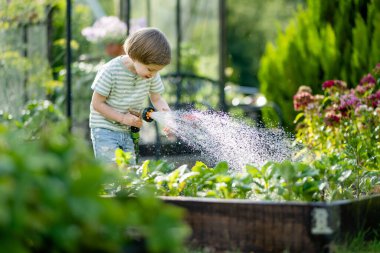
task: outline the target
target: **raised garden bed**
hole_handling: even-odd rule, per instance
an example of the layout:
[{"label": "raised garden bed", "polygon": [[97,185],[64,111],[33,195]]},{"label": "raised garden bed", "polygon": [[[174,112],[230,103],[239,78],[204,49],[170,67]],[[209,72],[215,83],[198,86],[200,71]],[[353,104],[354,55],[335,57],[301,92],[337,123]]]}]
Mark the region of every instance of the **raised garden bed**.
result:
[{"label": "raised garden bed", "polygon": [[294,253],[301,252],[314,253],[328,252],[332,242],[337,241],[363,230],[378,229],[380,224],[380,196],[378,195],[358,200],[325,202],[281,202],[238,200],[226,200],[202,198],[174,197],[161,197],[164,201],[187,209],[187,215],[186,219],[193,231],[190,241],[190,246],[194,248],[207,248],[215,252],[224,252],[229,251],[263,253],[282,252],[290,252]]}]

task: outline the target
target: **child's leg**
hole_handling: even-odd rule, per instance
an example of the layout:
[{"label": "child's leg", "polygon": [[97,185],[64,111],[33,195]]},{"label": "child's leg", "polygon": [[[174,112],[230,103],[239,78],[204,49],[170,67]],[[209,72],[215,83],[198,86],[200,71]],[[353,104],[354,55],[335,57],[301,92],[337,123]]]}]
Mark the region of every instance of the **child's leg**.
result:
[{"label": "child's leg", "polygon": [[122,134],[124,135],[123,136],[122,141],[120,147],[124,152],[130,152],[132,156],[132,157],[130,161],[130,165],[136,165],[136,157],[134,145],[130,132],[126,132]]},{"label": "child's leg", "polygon": [[115,163],[115,151],[117,148],[121,148],[122,139],[123,133],[107,129],[101,128],[92,128],[91,131],[91,138],[92,140],[94,153],[96,158],[110,164]]}]

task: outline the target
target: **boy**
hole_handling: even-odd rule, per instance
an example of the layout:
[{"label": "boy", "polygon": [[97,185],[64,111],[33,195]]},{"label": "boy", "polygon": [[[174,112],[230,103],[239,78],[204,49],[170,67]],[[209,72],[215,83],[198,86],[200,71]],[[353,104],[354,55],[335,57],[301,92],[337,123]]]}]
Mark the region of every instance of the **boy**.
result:
[{"label": "boy", "polygon": [[[92,85],[93,93],[90,109],[90,120],[91,136],[95,157],[107,162],[114,163],[115,151],[118,147],[126,152],[131,152],[134,157],[134,147],[130,133],[130,127],[133,126],[140,128],[142,125],[142,120],[128,112],[130,108],[135,111],[143,109],[145,99],[149,95],[151,101],[156,110],[161,111],[170,111],[168,104],[160,94],[164,91],[164,87],[158,72],[171,62],[171,53],[170,46],[163,33],[156,29],[152,28],[143,28],[130,35],[124,44],[124,49],[126,54],[115,58],[104,65],[98,72]],[[133,163],[134,159],[130,161]]]}]

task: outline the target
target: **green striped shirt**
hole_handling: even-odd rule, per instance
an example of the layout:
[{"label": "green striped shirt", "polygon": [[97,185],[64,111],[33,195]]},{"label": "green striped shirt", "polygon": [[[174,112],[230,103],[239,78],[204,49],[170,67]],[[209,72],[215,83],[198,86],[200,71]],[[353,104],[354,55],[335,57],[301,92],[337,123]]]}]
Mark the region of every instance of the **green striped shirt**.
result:
[{"label": "green striped shirt", "polygon": [[[93,90],[101,95],[106,97],[106,103],[118,112],[125,113],[130,109],[139,111],[144,108],[144,104],[149,93],[161,93],[165,90],[159,74],[149,79],[144,79],[130,71],[124,64],[121,57],[116,57],[104,65],[98,72],[91,87]],[[107,119],[95,110],[91,103],[90,108],[90,118],[89,122],[90,128],[97,128],[95,127],[110,129],[116,131],[129,131],[130,127]]]}]

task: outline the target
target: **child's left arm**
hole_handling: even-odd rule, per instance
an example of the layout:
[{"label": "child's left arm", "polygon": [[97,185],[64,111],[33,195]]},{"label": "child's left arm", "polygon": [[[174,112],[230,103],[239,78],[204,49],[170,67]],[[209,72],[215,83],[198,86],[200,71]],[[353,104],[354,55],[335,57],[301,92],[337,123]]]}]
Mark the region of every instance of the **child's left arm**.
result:
[{"label": "child's left arm", "polygon": [[159,111],[171,111],[171,110],[166,101],[159,93],[156,93],[150,92],[149,96],[152,103],[156,110],[157,109]]}]

